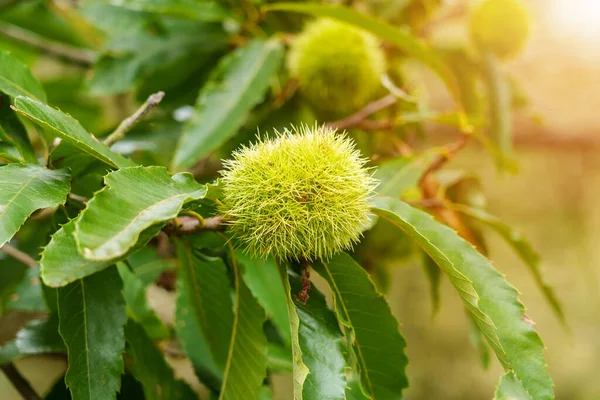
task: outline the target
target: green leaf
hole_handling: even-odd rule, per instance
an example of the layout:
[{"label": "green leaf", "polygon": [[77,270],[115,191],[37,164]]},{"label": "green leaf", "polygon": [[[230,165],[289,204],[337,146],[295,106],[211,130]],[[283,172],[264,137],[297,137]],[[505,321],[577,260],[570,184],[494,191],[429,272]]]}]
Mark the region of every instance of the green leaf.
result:
[{"label": "green leaf", "polygon": [[474,318],[505,369],[514,371],[517,377],[535,400],[549,400],[554,398],[553,386],[547,370],[543,354],[544,346],[524,313],[524,307],[518,299],[518,293],[490,263],[485,257],[448,227],[435,221],[431,216],[399,200],[388,198],[376,198],[374,212],[383,218],[387,219],[411,237],[421,246],[446,274],[459,293],[465,305]]},{"label": "green leaf", "polygon": [[277,343],[269,342],[268,347],[268,362],[267,367],[269,371],[274,372],[278,372],[293,373],[293,366],[292,357],[289,349],[278,344]]},{"label": "green leaf", "polygon": [[[61,287],[99,271],[111,265],[120,260],[94,261],[87,260],[78,252],[76,242],[74,237],[76,221],[81,217],[79,216],[64,225],[54,234],[42,253],[40,262],[42,279],[45,284],[51,287]],[[159,233],[162,227],[160,224],[149,228],[141,233],[140,237],[136,245],[129,253],[133,252],[142,247],[153,237]]]},{"label": "green leaf", "polygon": [[327,280],[334,295],[336,311],[340,320],[354,333],[354,348],[361,375],[361,379],[363,386],[375,400],[401,399],[403,390],[408,384],[405,370],[408,361],[404,351],[406,344],[404,339],[400,333],[398,323],[391,313],[389,306],[382,295],[377,292],[366,271],[347,254],[341,253],[330,260],[314,266],[315,270]]},{"label": "green leaf", "polygon": [[125,347],[124,326],[126,322],[126,305],[121,292],[122,283],[116,268],[110,268],[72,283],[58,290],[58,311],[60,319],[59,331],[68,349],[69,367],[65,377],[65,381],[71,392],[73,399],[113,399],[120,387],[121,375],[125,370],[122,355]]},{"label": "green leaf", "polygon": [[472,314],[466,313],[469,320],[469,338],[471,342],[477,351],[479,356],[481,365],[485,369],[489,368],[490,356],[490,350],[485,338],[484,334],[475,320]]},{"label": "green leaf", "polygon": [[291,289],[288,277],[287,269],[285,265],[281,264],[279,266],[279,273],[285,289],[286,299],[291,335],[291,344],[293,368],[293,384],[294,400],[303,400],[303,388],[307,377],[310,371],[303,360],[303,354],[299,338],[300,322],[296,307],[292,298]]},{"label": "green leaf", "polygon": [[44,102],[46,101],[46,95],[42,86],[38,80],[32,75],[28,67],[20,62],[9,53],[0,50],[0,92],[3,92],[11,97],[24,96],[30,97],[38,100]]},{"label": "green leaf", "polygon": [[439,309],[440,301],[440,293],[441,273],[440,269],[435,262],[427,253],[422,253],[422,263],[423,269],[428,279],[430,285],[430,289],[432,305],[432,311],[434,315]]},{"label": "green leaf", "polygon": [[[85,7],[83,11],[87,18],[92,19],[96,25],[105,31],[109,39],[105,49],[105,53],[96,64],[88,84],[90,93],[94,95],[105,95],[123,93],[170,66],[187,63],[186,69],[206,65],[207,58],[227,47],[229,36],[223,29],[222,24],[210,23],[201,23],[197,21],[153,16],[147,13],[136,12],[116,6],[93,4]],[[171,94],[173,93],[167,90],[173,80],[177,81],[178,77],[170,77],[164,81],[168,86],[159,88]]]},{"label": "green leaf", "polygon": [[226,267],[222,259],[208,256],[197,249],[188,241],[177,241],[177,253],[180,264],[180,268],[177,275],[176,327],[177,335],[185,352],[191,360],[200,379],[206,382],[213,390],[218,391],[222,383],[225,366],[227,362],[233,326],[234,317],[232,312],[231,289]]},{"label": "green leaf", "polygon": [[16,346],[20,355],[30,355],[48,353],[57,353],[65,350],[65,345],[58,331],[59,323],[59,317],[55,314],[51,314],[47,318],[31,321],[17,333],[15,341]]},{"label": "green leaf", "polygon": [[286,345],[290,346],[291,334],[286,301],[286,293],[280,277],[278,266],[272,258],[264,259],[253,259],[246,255],[241,251],[236,251],[236,256],[240,264],[243,265],[243,277],[246,284],[273,322]]},{"label": "green leaf", "polygon": [[490,129],[491,138],[499,153],[496,158],[499,168],[503,169],[510,165],[510,159],[513,155],[513,138],[511,108],[511,96],[509,83],[501,70],[500,63],[493,54],[488,52],[483,56],[484,76],[484,81],[488,92]]},{"label": "green leaf", "polygon": [[[324,400],[330,400],[345,399],[346,375],[346,362],[343,352],[342,340],[343,336],[339,326],[335,313],[327,307],[325,296],[315,287],[311,287],[306,305],[297,299],[293,302],[299,319],[299,344],[302,351],[302,359],[310,372],[306,378],[303,386],[302,395],[303,400],[315,399]],[[301,280],[297,275],[288,273],[292,297],[303,289]]]},{"label": "green leaf", "polygon": [[66,171],[53,171],[34,165],[27,165],[12,164],[0,167],[0,212],[0,247],[10,240],[30,215],[37,209],[59,206],[65,202],[70,189],[70,177]]},{"label": "green leaf", "polygon": [[4,343],[0,348],[0,366],[13,361],[19,357],[19,351],[16,344],[16,340],[12,340]]},{"label": "green leaf", "polygon": [[[3,163],[3,160],[9,163],[15,163],[23,161],[18,147],[10,143],[4,142],[0,142],[0,163]],[[0,130],[2,129],[0,126]]]},{"label": "green leaf", "polygon": [[[119,7],[137,11],[141,11],[182,18],[190,19],[198,21],[222,21],[228,17],[227,10],[222,6],[216,2],[210,1],[182,0],[126,0],[118,3]],[[87,3],[103,3],[103,1],[90,1]]]},{"label": "green leaf", "polygon": [[248,400],[259,399],[260,389],[266,376],[267,356],[267,341],[263,329],[265,318],[264,312],[242,279],[241,272],[232,248],[230,248],[234,283],[234,318],[228,357],[224,372],[224,376],[218,400]]},{"label": "green leaf", "polygon": [[149,336],[154,339],[168,338],[169,332],[167,328],[151,309],[146,300],[146,294],[147,284],[137,277],[135,273],[129,270],[126,265],[118,262],[117,266],[119,274],[123,283],[123,289],[122,294],[125,299],[128,317],[141,324],[144,328]]},{"label": "green leaf", "polygon": [[406,190],[417,186],[420,179],[427,169],[437,156],[433,151],[421,154],[407,157],[400,157],[390,161],[380,164],[375,172],[374,177],[380,181],[377,191],[380,196],[400,197]]},{"label": "green leaf", "polygon": [[40,270],[38,266],[34,266],[27,269],[24,277],[15,289],[8,302],[6,308],[12,311],[16,310],[20,311],[37,312],[41,312],[48,311],[44,298],[40,278]]},{"label": "green leaf", "polygon": [[34,164],[38,164],[38,160],[30,139],[26,130],[21,121],[13,110],[11,104],[6,97],[0,94],[0,135],[5,144],[14,144],[18,150],[20,154],[18,157],[19,161],[23,161]]},{"label": "green leaf", "polygon": [[537,285],[548,302],[563,324],[566,323],[564,314],[560,303],[553,290],[544,280],[541,268],[541,262],[540,257],[527,240],[522,234],[514,230],[508,225],[496,217],[481,209],[456,204],[452,206],[458,211],[468,216],[475,218],[491,228],[503,238],[515,251],[522,260],[527,266],[532,274]]},{"label": "green leaf", "polygon": [[146,399],[161,400],[187,400],[192,399],[197,400],[197,397],[187,384],[174,378],[173,370],[166,362],[162,354],[159,349],[155,347],[152,341],[147,335],[142,326],[129,319],[125,327],[125,334],[128,345],[127,348],[127,355],[133,360],[132,372],[134,376],[142,385]]},{"label": "green leaf", "polygon": [[310,3],[301,4],[297,3],[278,3],[269,5],[263,8],[268,11],[289,11],[308,14],[319,17],[327,17],[351,24],[368,31],[381,39],[394,45],[411,57],[421,62],[432,69],[442,79],[458,103],[460,99],[460,94],[454,77],[443,61],[424,43],[408,32],[394,27],[382,20],[359,12],[347,7]]},{"label": "green leaf", "polygon": [[197,160],[213,151],[223,144],[236,133],[246,120],[251,109],[262,101],[274,75],[279,69],[283,56],[283,48],[280,42],[273,40],[266,41],[254,40],[247,46],[236,50],[225,57],[210,77],[209,82],[202,88],[196,103],[196,109],[193,117],[185,126],[173,159],[173,168],[179,170],[192,166]]},{"label": "green leaf", "polygon": [[122,256],[136,244],[142,231],[153,225],[176,217],[185,203],[203,198],[207,189],[196,182],[190,173],[182,173],[170,176],[165,167],[133,167],[114,171],[105,176],[105,188],[94,195],[76,223],[75,236],[79,250],[87,260],[101,261],[114,259]]},{"label": "green leaf", "polygon": [[494,400],[533,400],[529,393],[525,390],[523,386],[516,376],[513,371],[509,371],[500,378],[498,386],[494,395]]},{"label": "green leaf", "polygon": [[82,151],[98,159],[115,168],[129,167],[135,165],[133,162],[113,152],[106,146],[100,142],[83,128],[80,123],[68,115],[58,110],[30,98],[20,96],[15,99],[15,110],[20,114],[29,119],[41,127],[49,130],[57,136],[73,145]]},{"label": "green leaf", "polygon": [[370,398],[365,395],[358,379],[351,379],[348,383],[346,390],[346,400],[370,400]]}]

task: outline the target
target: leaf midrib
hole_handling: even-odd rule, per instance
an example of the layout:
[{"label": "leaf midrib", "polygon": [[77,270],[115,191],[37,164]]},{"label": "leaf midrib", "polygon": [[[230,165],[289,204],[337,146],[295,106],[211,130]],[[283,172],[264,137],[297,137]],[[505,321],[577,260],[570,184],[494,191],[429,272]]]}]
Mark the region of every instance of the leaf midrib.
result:
[{"label": "leaf midrib", "polygon": [[[329,272],[328,264],[324,263],[322,264],[326,267],[324,269],[329,277],[329,280],[335,291],[338,299],[344,311],[344,313],[353,330],[354,330],[354,325],[352,321],[340,291],[330,271]],[[354,341],[358,354],[360,361],[364,368],[363,369],[366,380],[368,384],[371,395],[374,396],[374,391],[369,372],[363,353],[358,340]]]}]

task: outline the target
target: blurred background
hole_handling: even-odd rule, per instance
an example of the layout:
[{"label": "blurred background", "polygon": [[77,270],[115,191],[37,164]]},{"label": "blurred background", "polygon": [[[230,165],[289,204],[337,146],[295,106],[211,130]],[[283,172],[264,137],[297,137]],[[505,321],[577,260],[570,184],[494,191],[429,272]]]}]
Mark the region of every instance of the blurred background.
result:
[{"label": "blurred background", "polygon": [[[525,50],[504,67],[517,78],[530,103],[516,113],[513,120],[519,174],[499,173],[487,153],[479,146],[470,146],[453,161],[449,167],[477,172],[481,179],[489,210],[527,237],[542,257],[545,277],[562,303],[568,324],[566,329],[561,325],[542,296],[525,266],[504,241],[490,231],[486,236],[492,261],[522,293],[521,298],[547,348],[546,356],[556,388],[557,400],[600,400],[600,291],[600,206],[600,80],[600,0],[525,0],[532,19],[531,34]],[[423,274],[419,260],[415,259],[393,268],[388,298],[408,343],[410,389],[405,392],[405,399],[443,399],[470,400],[489,399],[501,371],[497,361],[493,359],[487,371],[481,367],[478,353],[469,340],[469,326],[460,299],[446,279],[442,281],[441,306],[436,315],[432,316],[429,285]],[[17,361],[17,365],[40,391],[47,390],[64,371],[64,360],[53,357],[35,357]],[[46,77],[47,88],[57,67],[55,63],[7,40],[0,34],[0,46],[22,54],[33,65],[36,77]],[[447,108],[450,100],[441,85],[426,72],[416,71],[419,83],[427,87],[431,109]],[[157,289],[149,293],[152,302],[166,319],[171,318],[170,295]],[[464,34],[467,24],[459,20],[435,32],[437,40],[446,41]],[[0,343],[12,335],[19,325],[19,315],[6,314],[0,318]],[[441,20],[467,2],[446,0],[435,16]],[[446,130],[431,126],[426,129],[432,144],[448,142]],[[20,399],[4,377],[0,374],[0,399]],[[194,380],[190,366],[173,359],[178,375]],[[52,103],[78,101],[63,93],[53,93],[47,89]],[[290,378],[276,377],[277,388],[286,388]],[[399,8],[410,0],[387,0],[390,6],[396,3]],[[98,127],[87,127],[92,131],[104,128],[101,121]],[[91,105],[86,112],[93,113],[99,111]],[[278,399],[287,400],[282,389]]]}]

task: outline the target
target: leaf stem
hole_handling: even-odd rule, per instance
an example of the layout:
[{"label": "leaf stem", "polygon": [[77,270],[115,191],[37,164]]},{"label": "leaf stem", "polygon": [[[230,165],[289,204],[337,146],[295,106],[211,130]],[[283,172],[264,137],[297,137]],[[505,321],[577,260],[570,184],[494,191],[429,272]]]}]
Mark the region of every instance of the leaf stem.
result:
[{"label": "leaf stem", "polygon": [[149,96],[145,103],[133,114],[129,117],[122,121],[115,131],[108,136],[104,141],[104,145],[110,146],[124,137],[127,132],[143,118],[155,107],[161,102],[165,94],[164,92],[160,91]]},{"label": "leaf stem", "polygon": [[43,53],[83,67],[89,67],[94,64],[97,58],[95,52],[88,50],[70,46],[59,42],[47,39],[37,34],[14,25],[2,22],[0,25],[0,34],[12,39],[26,44],[37,49]]},{"label": "leaf stem", "polygon": [[30,267],[34,267],[37,265],[37,261],[27,254],[21,251],[9,244],[5,244],[4,246],[0,248],[1,251],[10,256]]},{"label": "leaf stem", "polygon": [[6,376],[12,384],[18,391],[25,400],[41,400],[41,398],[26,379],[25,379],[17,369],[12,362],[1,366],[0,367]]}]

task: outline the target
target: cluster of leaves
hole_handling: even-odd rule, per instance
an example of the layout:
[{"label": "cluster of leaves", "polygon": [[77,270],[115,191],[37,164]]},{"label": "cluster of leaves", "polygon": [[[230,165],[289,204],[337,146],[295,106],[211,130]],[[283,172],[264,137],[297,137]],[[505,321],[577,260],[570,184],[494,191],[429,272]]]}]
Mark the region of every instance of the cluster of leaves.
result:
[{"label": "cluster of leaves", "polygon": [[[0,5],[0,172],[0,305],[1,312],[33,312],[34,318],[0,348],[0,364],[9,365],[19,357],[50,352],[68,356],[68,369],[46,398],[101,399],[121,398],[190,399],[198,397],[188,384],[176,378],[162,351],[166,348],[189,359],[198,378],[215,399],[272,399],[268,376],[279,371],[293,374],[293,399],[400,399],[407,385],[405,341],[383,295],[386,270],[400,259],[420,254],[437,304],[440,278],[446,276],[458,292],[473,323],[484,360],[491,349],[505,370],[496,390],[496,399],[554,399],[553,389],[543,355],[544,346],[525,315],[516,290],[488,261],[480,221],[509,241],[529,267],[547,298],[561,316],[558,302],[541,277],[538,256],[521,236],[484,210],[477,178],[465,173],[438,169],[446,157],[461,146],[408,152],[406,139],[424,130],[427,122],[447,125],[460,134],[460,145],[470,137],[482,140],[503,169],[510,165],[510,102],[507,80],[492,52],[466,45],[449,48],[421,35],[432,2],[413,1],[388,21],[359,11],[378,9],[356,2],[355,8],[308,3],[223,2],[182,0],[143,0],[63,2],[31,0]],[[385,98],[366,107],[385,104],[369,114],[340,121],[365,154],[377,155],[378,198],[372,203],[373,226],[352,254],[340,253],[311,267],[327,282],[333,307],[316,287],[310,288],[307,266],[273,259],[255,259],[236,250],[215,214],[223,194],[216,173],[235,148],[252,140],[257,128],[266,133],[293,123],[314,123],[313,111],[306,105],[284,65],[288,32],[301,29],[299,14],[332,18],[368,32],[389,47],[388,70],[380,89]],[[438,75],[456,101],[453,112],[431,112],[402,68],[409,60],[417,60]],[[176,292],[174,325],[159,319],[145,298],[148,287],[154,283]],[[158,89],[167,93],[159,107],[136,127],[132,125],[149,110],[149,103],[117,127],[135,101],[140,103]],[[39,81],[29,68],[41,64]],[[435,218],[407,201],[427,209]],[[44,76],[55,69],[59,76]],[[297,295],[308,290],[308,299]]]}]

